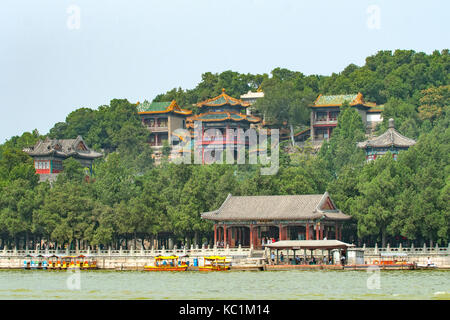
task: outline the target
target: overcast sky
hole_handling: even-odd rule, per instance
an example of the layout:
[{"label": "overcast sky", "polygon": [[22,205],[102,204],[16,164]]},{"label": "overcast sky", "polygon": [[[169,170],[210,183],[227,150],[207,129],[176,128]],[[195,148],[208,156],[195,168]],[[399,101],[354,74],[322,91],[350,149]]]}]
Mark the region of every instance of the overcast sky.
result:
[{"label": "overcast sky", "polygon": [[450,0],[411,1],[393,0],[344,0],[340,1],[262,0],[141,0],[114,1],[110,0],[1,0],[0,8],[0,144],[11,137],[36,128],[45,135],[55,123],[63,121],[70,112],[81,107],[97,108],[115,98],[125,98],[132,102],[148,100],[175,87],[192,88],[200,81],[202,73],[231,70],[243,73],[268,73],[277,66],[309,74],[329,74],[342,71],[349,63],[363,65],[366,57],[380,50],[411,49],[428,53],[449,48]]}]

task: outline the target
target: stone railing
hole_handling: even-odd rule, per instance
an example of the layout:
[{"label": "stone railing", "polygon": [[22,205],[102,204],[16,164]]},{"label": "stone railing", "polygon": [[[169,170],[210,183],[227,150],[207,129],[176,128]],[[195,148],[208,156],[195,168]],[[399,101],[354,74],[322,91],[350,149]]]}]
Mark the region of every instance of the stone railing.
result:
[{"label": "stone railing", "polygon": [[377,245],[372,248],[367,247],[363,246],[362,248],[357,248],[364,250],[364,255],[377,255],[383,253],[404,253],[412,255],[413,254],[424,254],[422,255],[431,254],[450,254],[450,244],[446,247],[440,247],[437,245],[434,247],[425,247],[427,246],[419,247],[413,247],[415,246],[407,247],[402,247],[401,245],[397,247],[390,247],[389,244],[384,248],[380,247],[379,249]]},{"label": "stone railing", "polygon": [[[41,255],[47,257],[52,255],[61,256],[66,256],[81,255],[97,257],[152,257],[160,255],[175,255],[180,256],[184,255],[195,256],[219,255],[241,257],[250,257],[257,251],[263,253],[265,250],[256,250],[249,248],[235,247],[237,248],[228,248],[206,247],[200,248],[191,246],[190,248],[179,249],[153,249],[149,250],[139,249],[136,250],[132,248],[128,250],[123,249],[113,250],[110,248],[106,250],[52,250],[47,249],[43,250],[28,250],[6,249],[0,250],[0,257],[24,257],[28,255],[35,256]],[[366,247],[356,248],[364,251],[365,256],[378,255],[382,253],[405,253],[409,255],[424,255],[433,254],[450,255],[450,245],[447,247],[412,247],[392,247],[388,246],[384,248],[372,247]],[[325,250],[313,250],[313,255],[320,255],[327,254]],[[299,255],[304,254],[302,250],[296,251]],[[307,254],[312,254],[308,249]]]},{"label": "stone railing", "polygon": [[252,249],[239,247],[235,248],[228,248],[207,247],[200,248],[191,246],[191,248],[177,249],[178,248],[170,249],[155,249],[147,250],[141,249],[135,250],[132,248],[128,250],[121,249],[117,250],[113,250],[110,248],[107,250],[70,250],[66,249],[60,250],[51,250],[47,249],[43,250],[28,250],[6,249],[0,250],[0,257],[24,257],[28,255],[35,256],[41,255],[45,257],[54,255],[59,256],[74,256],[83,255],[93,257],[149,257],[171,255],[175,255],[180,256],[184,255],[195,256],[222,255],[228,256],[245,257],[251,256],[252,252]]}]

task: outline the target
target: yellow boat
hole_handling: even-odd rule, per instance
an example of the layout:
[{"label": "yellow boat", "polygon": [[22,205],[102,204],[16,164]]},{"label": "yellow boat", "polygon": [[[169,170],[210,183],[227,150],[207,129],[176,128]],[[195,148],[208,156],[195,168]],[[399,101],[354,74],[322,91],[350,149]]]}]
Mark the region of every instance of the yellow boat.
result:
[{"label": "yellow boat", "polygon": [[62,262],[62,264],[61,265],[59,260],[55,265],[55,269],[66,270],[66,269],[79,270],[88,270],[97,269],[97,266],[96,261],[83,255],[78,255],[80,256],[66,256],[61,258]]},{"label": "yellow boat", "polygon": [[147,271],[186,271],[188,267],[188,265],[184,262],[179,261],[179,257],[177,256],[158,256],[156,257],[155,258],[155,264],[154,266],[148,265],[144,266],[144,270]]},{"label": "yellow boat", "polygon": [[200,271],[226,271],[230,269],[230,262],[225,259],[227,259],[226,257],[218,256],[210,256],[208,257],[204,257],[204,266],[199,266],[198,269]]}]

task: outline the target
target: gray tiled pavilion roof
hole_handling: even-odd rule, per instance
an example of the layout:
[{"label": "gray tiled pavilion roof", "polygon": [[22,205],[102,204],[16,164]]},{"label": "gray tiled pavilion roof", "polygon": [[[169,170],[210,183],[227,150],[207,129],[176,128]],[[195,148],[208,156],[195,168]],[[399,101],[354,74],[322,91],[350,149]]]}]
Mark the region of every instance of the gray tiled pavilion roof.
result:
[{"label": "gray tiled pavilion roof", "polygon": [[402,147],[406,148],[412,146],[417,142],[414,140],[406,137],[400,134],[399,132],[395,130],[394,123],[392,117],[389,121],[389,127],[387,131],[381,135],[373,139],[357,143],[359,148],[376,147],[380,148],[385,147],[389,147],[393,146],[398,147]]},{"label": "gray tiled pavilion roof", "polygon": [[[23,151],[27,153],[31,156],[48,156],[53,155],[65,158],[69,157],[73,157],[89,159],[93,159],[98,158],[103,156],[102,154],[95,151],[89,149],[81,136],[79,136],[75,139],[49,139],[47,136],[46,140],[37,142],[36,145],[28,148],[24,148]],[[77,146],[79,146],[80,142],[83,144],[86,150],[81,149]]]},{"label": "gray tiled pavilion roof", "polygon": [[269,220],[311,220],[323,218],[327,220],[349,220],[351,217],[342,213],[333,203],[335,210],[323,210],[321,209],[329,197],[329,195],[326,191],[324,194],[304,195],[284,195],[262,196],[232,196],[230,193],[227,198],[218,210],[203,213],[201,218],[205,219],[218,221]]}]

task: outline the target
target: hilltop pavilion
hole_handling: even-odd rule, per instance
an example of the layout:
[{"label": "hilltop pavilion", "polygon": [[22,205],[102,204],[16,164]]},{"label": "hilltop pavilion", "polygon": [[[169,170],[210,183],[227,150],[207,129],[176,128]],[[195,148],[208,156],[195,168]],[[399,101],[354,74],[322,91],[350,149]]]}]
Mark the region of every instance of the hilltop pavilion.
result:
[{"label": "hilltop pavilion", "polygon": [[[221,155],[215,155],[215,151],[222,152],[219,150],[226,150],[227,146],[233,149],[235,153],[241,144],[248,145],[248,141],[240,141],[235,137],[228,137],[226,133],[226,129],[243,129],[244,131],[250,128],[251,124],[255,124],[261,122],[260,118],[251,115],[247,115],[245,109],[251,105],[239,99],[233,98],[225,93],[225,89],[222,89],[222,94],[216,97],[197,103],[197,107],[200,108],[200,113],[187,119],[187,127],[195,130],[194,125],[200,122],[202,126],[201,137],[196,137],[196,148],[198,151],[203,163],[205,163],[205,154],[208,150],[215,158]],[[210,129],[215,129],[215,134],[212,134]]]},{"label": "hilltop pavilion", "polygon": [[172,100],[167,102],[154,102],[150,103],[146,101],[137,104],[138,113],[144,126],[151,132],[149,140],[150,146],[158,152],[162,149],[164,140],[170,143],[173,132],[177,129],[184,129],[186,124],[186,117],[192,114],[192,111],[180,108],[176,101]]},{"label": "hilltop pavilion", "polygon": [[364,149],[366,153],[366,158],[367,162],[374,160],[378,157],[383,155],[388,152],[392,153],[395,160],[399,152],[403,150],[407,150],[411,146],[412,146],[417,142],[414,140],[406,137],[402,135],[396,130],[395,131],[394,119],[390,118],[389,121],[389,127],[387,131],[381,135],[370,140],[363,141],[358,143],[358,147]]},{"label": "hilltop pavilion", "polygon": [[102,154],[88,148],[82,137],[79,136],[75,139],[49,139],[48,137],[43,141],[38,141],[34,146],[22,149],[23,151],[30,155],[33,159],[36,172],[40,177],[40,181],[48,180],[52,181],[56,179],[57,174],[63,171],[63,165],[62,161],[70,157],[74,158],[80,162],[82,166],[86,168],[92,174],[93,169],[92,164],[95,159],[103,156]]}]

